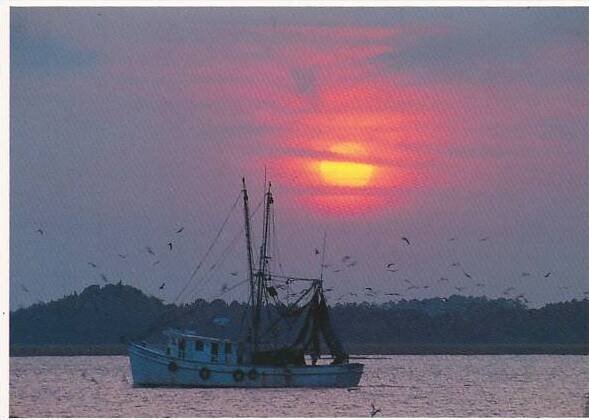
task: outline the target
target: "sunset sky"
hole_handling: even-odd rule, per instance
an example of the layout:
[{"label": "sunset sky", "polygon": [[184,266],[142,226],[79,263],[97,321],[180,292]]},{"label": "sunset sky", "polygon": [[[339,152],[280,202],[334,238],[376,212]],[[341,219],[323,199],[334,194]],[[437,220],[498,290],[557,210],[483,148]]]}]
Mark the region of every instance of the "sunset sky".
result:
[{"label": "sunset sky", "polygon": [[[273,186],[280,260],[286,274],[318,276],[323,233],[327,234],[325,281],[333,299],[351,292],[343,301],[385,301],[384,293],[398,292],[411,299],[455,294],[515,297],[523,293],[532,305],[583,297],[589,289],[589,146],[589,12],[580,8],[374,8],[360,9],[312,8],[11,8],[10,207],[10,293],[12,309],[60,297],[94,284],[123,281],[171,303],[186,284],[240,193],[242,175],[249,185],[252,209],[261,201],[265,167]],[[225,232],[197,275],[192,296],[212,297],[246,277],[244,239],[229,247],[244,222],[240,203],[232,213]],[[252,223],[257,247],[262,226],[257,213]],[[223,297],[230,300],[247,294],[239,287]],[[378,291],[377,298],[363,296],[365,286]],[[392,261],[399,270],[393,273],[384,268]]]}]

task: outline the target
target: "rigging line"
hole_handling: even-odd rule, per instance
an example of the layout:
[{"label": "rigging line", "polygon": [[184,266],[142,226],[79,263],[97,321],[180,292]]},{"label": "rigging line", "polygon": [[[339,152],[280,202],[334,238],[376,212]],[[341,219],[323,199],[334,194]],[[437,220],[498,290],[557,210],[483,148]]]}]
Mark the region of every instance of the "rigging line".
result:
[{"label": "rigging line", "polygon": [[213,297],[213,299],[217,299],[229,292],[246,283],[249,282],[249,279],[245,279],[235,284],[223,291],[219,294],[217,296]]},{"label": "rigging line", "polygon": [[[200,291],[206,285],[210,282],[212,278],[209,274],[214,270],[220,267],[223,263],[226,257],[226,253],[230,252],[237,242],[237,240],[241,235],[245,228],[242,228],[231,240],[228,246],[222,251],[221,255],[213,264],[209,270],[207,274],[203,275],[207,277],[202,277],[200,285],[197,281],[192,290],[188,295],[190,297],[196,297],[196,292]],[[261,200],[256,207],[250,217],[253,217],[256,213],[262,206],[265,200]],[[254,251],[252,248],[252,252]]]},{"label": "rigging line", "polygon": [[240,191],[228,214],[227,215],[215,237],[212,244],[210,245],[205,254],[195,269],[192,273],[188,281],[173,302],[175,304],[182,295],[200,268],[215,245],[219,238],[222,232],[230,217],[238,203],[242,193]]},{"label": "rigging line", "polygon": [[291,276],[275,274],[276,273],[269,273],[274,277],[284,279],[288,281],[307,281],[311,282],[315,281],[319,281],[321,279],[313,278],[306,278]]}]

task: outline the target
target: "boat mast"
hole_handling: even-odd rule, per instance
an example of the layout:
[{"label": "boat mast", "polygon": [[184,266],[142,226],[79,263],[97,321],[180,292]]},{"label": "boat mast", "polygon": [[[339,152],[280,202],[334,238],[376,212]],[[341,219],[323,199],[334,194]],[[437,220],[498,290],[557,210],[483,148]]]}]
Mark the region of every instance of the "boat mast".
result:
[{"label": "boat mast", "polygon": [[265,208],[263,222],[263,236],[260,251],[260,256],[258,268],[258,272],[256,274],[256,300],[254,309],[253,338],[253,342],[254,352],[257,348],[258,342],[258,332],[260,321],[263,295],[265,288],[266,273],[268,256],[267,255],[268,236],[269,232],[270,210],[273,200],[271,190],[271,183],[269,183],[267,192],[265,194]]},{"label": "boat mast", "polygon": [[254,273],[252,252],[251,235],[250,220],[249,211],[248,196],[245,182],[245,178],[242,178],[244,207],[245,227],[246,244],[247,250],[248,266],[248,270],[250,285],[250,304],[252,304],[250,334],[250,341],[252,344],[252,351],[255,347],[255,342],[254,338],[257,334],[257,330],[255,335],[253,331],[257,329],[255,318],[254,302],[255,290]]}]

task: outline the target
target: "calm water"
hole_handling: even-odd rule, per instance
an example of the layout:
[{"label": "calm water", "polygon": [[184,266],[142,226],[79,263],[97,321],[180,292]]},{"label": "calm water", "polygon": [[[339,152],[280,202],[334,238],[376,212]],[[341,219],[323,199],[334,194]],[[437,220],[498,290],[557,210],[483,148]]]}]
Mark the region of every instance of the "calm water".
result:
[{"label": "calm water", "polygon": [[293,416],[368,416],[372,402],[383,411],[378,416],[396,417],[475,416],[534,416],[557,417],[584,416],[585,395],[589,390],[589,358],[584,356],[388,356],[384,359],[365,360],[365,372],[358,390],[334,389],[271,389],[266,390],[164,389],[132,388],[128,358],[120,356],[96,357],[31,357],[10,359],[10,415],[22,417],[150,417]]}]

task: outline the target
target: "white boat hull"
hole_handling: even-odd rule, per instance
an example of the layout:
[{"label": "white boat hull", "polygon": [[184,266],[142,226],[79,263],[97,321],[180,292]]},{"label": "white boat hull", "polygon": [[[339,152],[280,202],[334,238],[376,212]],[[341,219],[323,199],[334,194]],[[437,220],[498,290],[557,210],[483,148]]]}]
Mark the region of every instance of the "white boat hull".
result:
[{"label": "white boat hull", "polygon": [[359,363],[349,363],[334,365],[300,366],[290,366],[284,367],[238,364],[209,363],[172,357],[156,349],[144,345],[130,344],[129,353],[134,386],[200,387],[212,388],[221,387],[241,387],[245,388],[284,387],[352,387],[358,385],[363,371],[363,365]]}]

